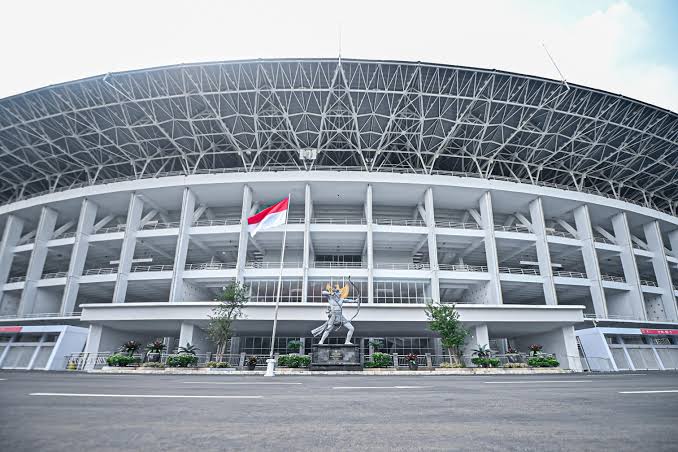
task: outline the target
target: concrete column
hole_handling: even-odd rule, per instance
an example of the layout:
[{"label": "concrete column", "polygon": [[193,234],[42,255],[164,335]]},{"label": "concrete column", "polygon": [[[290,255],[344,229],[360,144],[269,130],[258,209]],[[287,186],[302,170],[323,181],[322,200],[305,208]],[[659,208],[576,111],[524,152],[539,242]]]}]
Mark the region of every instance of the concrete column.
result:
[{"label": "concrete column", "polygon": [[463,352],[464,356],[472,356],[473,350],[483,345],[489,347],[489,336],[487,324],[479,324],[481,325],[476,325],[469,328],[469,334],[467,337]]},{"label": "concrete column", "polygon": [[678,230],[675,230],[668,233],[671,249],[671,251],[673,256],[678,258]]},{"label": "concrete column", "polygon": [[184,347],[188,344],[195,345],[198,349],[198,353],[207,353],[212,347],[206,333],[194,324],[186,322],[182,322],[181,326],[179,342],[179,347]]},{"label": "concrete column", "polygon": [[579,357],[574,326],[564,326],[544,333],[534,334],[519,337],[514,340],[519,350],[526,352],[531,344],[539,344],[543,346],[543,353],[551,353],[555,355],[560,364],[560,367],[577,371],[582,371],[581,361]]},{"label": "concrete column", "polygon": [[482,224],[485,236],[485,247],[487,266],[490,278],[488,283],[487,300],[487,304],[503,304],[503,300],[500,283],[498,259],[494,225],[493,212],[491,193],[489,191],[484,193],[480,199],[479,207],[480,209]]},{"label": "concrete column", "polygon": [[368,303],[374,303],[374,265],[373,242],[373,220],[372,216],[373,196],[372,185],[367,186],[365,205],[365,213],[367,229],[366,236],[367,265],[368,275],[368,282],[367,286],[368,296]]},{"label": "concrete column", "polygon": [[625,278],[631,289],[626,298],[625,302],[636,320],[646,320],[646,313],[637,264],[633,250],[631,238],[627,217],[625,212],[620,212],[612,218],[612,223],[616,242],[621,248],[621,252],[620,256]]},{"label": "concrete column", "polygon": [[678,317],[672,279],[666,256],[663,240],[659,224],[656,220],[644,225],[644,231],[649,250],[653,252],[652,263],[655,275],[657,279],[658,287],[662,289],[661,299],[666,317],[667,321],[677,321]]},{"label": "concrete column", "polygon": [[192,225],[196,199],[195,194],[186,186],[183,192],[182,207],[173,267],[173,273],[169,298],[170,303],[183,301],[184,293],[184,284],[183,277],[190,238],[191,225]]},{"label": "concrete column", "polygon": [[239,242],[236,266],[236,280],[241,283],[244,281],[244,273],[247,257],[247,251],[249,239],[249,234],[247,226],[247,219],[250,215],[250,211],[252,204],[252,192],[249,186],[245,185],[243,188],[243,198],[241,214],[241,228],[239,238]]},{"label": "concrete column", "polygon": [[536,248],[541,276],[544,280],[543,287],[546,305],[557,305],[557,297],[555,288],[553,272],[549,249],[546,235],[542,199],[537,198],[529,204],[530,213],[532,224],[532,231],[536,236]]},{"label": "concrete column", "polygon": [[61,314],[64,315],[74,311],[78,292],[80,279],[83,272],[89,245],[89,238],[93,231],[98,206],[91,200],[85,198],[82,202],[69,265],[68,273],[61,304]]},{"label": "concrete column", "polygon": [[589,210],[587,205],[582,205],[574,210],[575,223],[578,236],[582,244],[582,254],[587,275],[591,284],[590,291],[593,305],[596,316],[606,318],[608,314],[605,296],[600,269],[590,217]]},{"label": "concrete column", "polygon": [[139,228],[141,217],[143,210],[143,200],[135,193],[131,193],[127,215],[125,232],[122,243],[117,276],[112,302],[115,303],[124,303],[128,284],[129,274],[131,270],[136,243],[137,232]]},{"label": "concrete column", "polygon": [[303,269],[302,296],[302,302],[307,302],[309,282],[308,274],[310,265],[311,251],[311,246],[310,225],[312,214],[312,200],[310,183],[305,185],[305,198],[304,205],[305,209],[304,220],[303,256],[303,261],[302,265]]},{"label": "concrete column", "polygon": [[432,190],[429,186],[425,193],[425,219],[428,229],[428,249],[431,272],[430,282],[431,286],[431,298],[434,303],[438,303],[440,299],[439,270],[437,251],[437,245],[435,225],[434,203]]},{"label": "concrete column", "polygon": [[33,313],[33,309],[36,301],[37,293],[37,283],[41,278],[48,252],[47,243],[52,237],[58,214],[55,210],[47,207],[43,207],[41,213],[35,238],[34,247],[30,259],[27,271],[25,285],[22,294],[18,311],[18,317]]},{"label": "concrete column", "polygon": [[17,245],[20,238],[24,223],[20,218],[14,215],[8,215],[0,244],[0,288],[7,282],[11,267],[14,256],[13,248]]}]

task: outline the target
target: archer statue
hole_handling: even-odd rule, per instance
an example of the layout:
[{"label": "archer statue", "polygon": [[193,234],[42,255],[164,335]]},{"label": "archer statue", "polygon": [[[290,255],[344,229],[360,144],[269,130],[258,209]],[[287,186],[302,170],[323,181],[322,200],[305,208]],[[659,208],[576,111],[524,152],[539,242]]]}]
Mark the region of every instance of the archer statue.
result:
[{"label": "archer statue", "polygon": [[[357,315],[360,309],[361,299],[359,290],[351,281],[349,276],[349,284],[355,288],[358,293],[358,299],[351,299],[347,298],[349,293],[349,285],[347,284],[341,289],[337,284],[334,289],[328,283],[325,290],[322,291],[322,295],[326,297],[329,303],[327,310],[328,320],[323,324],[312,330],[313,337],[323,334],[318,344],[323,344],[331,332],[339,330],[344,325],[348,330],[345,342],[346,345],[352,345],[351,340],[354,330],[351,322]],[[358,303],[358,308],[353,317],[349,320],[343,314],[343,303]]]}]

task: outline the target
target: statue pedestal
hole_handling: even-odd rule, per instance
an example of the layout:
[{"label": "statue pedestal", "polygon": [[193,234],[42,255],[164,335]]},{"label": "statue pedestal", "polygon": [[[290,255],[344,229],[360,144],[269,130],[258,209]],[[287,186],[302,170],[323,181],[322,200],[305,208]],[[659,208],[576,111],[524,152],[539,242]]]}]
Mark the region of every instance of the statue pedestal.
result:
[{"label": "statue pedestal", "polygon": [[312,362],[310,366],[310,370],[321,371],[361,371],[362,367],[360,363],[360,356],[359,345],[333,344],[312,345]]}]

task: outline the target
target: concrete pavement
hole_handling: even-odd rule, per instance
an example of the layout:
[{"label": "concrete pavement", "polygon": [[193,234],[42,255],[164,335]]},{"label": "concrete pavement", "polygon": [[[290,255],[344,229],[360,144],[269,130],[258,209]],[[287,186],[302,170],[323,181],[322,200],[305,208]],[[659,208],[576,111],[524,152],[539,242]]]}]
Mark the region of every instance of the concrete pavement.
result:
[{"label": "concrete pavement", "polygon": [[[78,373],[11,372],[0,372],[0,445],[7,451],[140,450],[442,450],[636,450],[670,451],[678,449],[678,372],[509,376],[351,376],[261,377],[181,375],[97,375]],[[636,391],[662,391],[642,394]]]}]

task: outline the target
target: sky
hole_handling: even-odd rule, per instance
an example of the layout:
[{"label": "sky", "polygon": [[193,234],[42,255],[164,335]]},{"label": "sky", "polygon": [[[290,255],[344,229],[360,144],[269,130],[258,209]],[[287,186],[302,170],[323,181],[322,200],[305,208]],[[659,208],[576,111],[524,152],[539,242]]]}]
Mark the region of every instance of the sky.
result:
[{"label": "sky", "polygon": [[331,2],[298,0],[277,1],[139,0],[13,0],[0,2],[0,98],[52,84],[113,72],[174,64],[239,59],[297,57],[337,57],[389,60],[407,60],[489,68],[559,79],[559,74],[543,48],[545,44],[567,81],[613,92],[678,112],[678,0],[507,0],[503,1],[345,0]]}]

